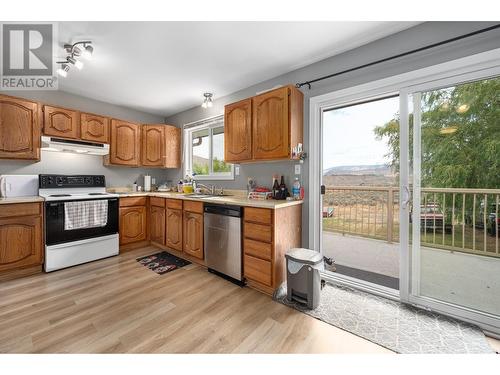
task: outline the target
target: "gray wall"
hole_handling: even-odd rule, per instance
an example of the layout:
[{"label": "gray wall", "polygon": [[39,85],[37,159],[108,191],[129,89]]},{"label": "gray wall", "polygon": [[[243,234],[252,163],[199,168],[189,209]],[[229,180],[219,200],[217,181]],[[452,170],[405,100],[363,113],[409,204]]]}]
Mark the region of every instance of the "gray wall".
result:
[{"label": "gray wall", "polygon": [[[224,105],[254,95],[258,92],[278,85],[293,84],[350,68],[471,32],[493,25],[495,22],[427,22],[355,49],[241,90],[225,97],[216,99],[212,108],[204,109],[198,106],[167,118],[165,122],[179,126],[194,121],[223,113]],[[309,153],[309,98],[326,93],[410,71],[477,53],[500,47],[500,29],[479,35],[434,49],[409,56],[313,84],[312,89],[302,88],[305,97],[304,118],[304,150]],[[241,175],[230,183],[222,182],[229,187],[245,188],[247,176],[255,176],[258,182],[270,184],[272,176],[275,172],[289,176],[288,183],[293,177],[293,162],[281,162],[279,163],[253,164],[241,165]],[[303,209],[303,245],[307,247],[308,241],[309,207],[306,199]],[[306,190],[307,197],[309,170],[307,159],[303,166],[301,179]],[[175,179],[180,174],[170,171],[168,175]]]},{"label": "gray wall", "polygon": [[[102,157],[96,156],[61,153],[42,151],[40,162],[26,161],[0,160],[0,174],[32,174],[49,173],[72,174],[102,174],[106,176],[108,187],[124,186],[131,185],[134,181],[143,186],[143,174],[148,173],[157,178],[157,182],[166,181],[166,172],[157,169],[132,168],[111,166],[107,167],[103,165]],[[164,119],[158,116],[103,102],[59,91],[5,91],[0,93],[13,96],[39,101],[45,104],[50,104],[118,118],[125,120],[146,123],[163,123]]]}]

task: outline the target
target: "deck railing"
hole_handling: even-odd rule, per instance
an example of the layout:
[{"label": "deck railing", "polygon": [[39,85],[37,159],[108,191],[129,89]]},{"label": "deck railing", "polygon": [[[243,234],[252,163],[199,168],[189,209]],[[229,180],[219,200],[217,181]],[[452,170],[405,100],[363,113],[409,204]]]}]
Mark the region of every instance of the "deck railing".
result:
[{"label": "deck railing", "polygon": [[[420,240],[422,246],[441,248],[449,250],[499,257],[499,234],[500,228],[499,213],[500,189],[470,189],[422,188],[420,200],[421,208],[420,216],[410,213],[410,225],[414,225],[416,219],[420,222]],[[384,240],[390,243],[399,241],[399,188],[387,186],[328,186],[323,199],[323,230]]]}]

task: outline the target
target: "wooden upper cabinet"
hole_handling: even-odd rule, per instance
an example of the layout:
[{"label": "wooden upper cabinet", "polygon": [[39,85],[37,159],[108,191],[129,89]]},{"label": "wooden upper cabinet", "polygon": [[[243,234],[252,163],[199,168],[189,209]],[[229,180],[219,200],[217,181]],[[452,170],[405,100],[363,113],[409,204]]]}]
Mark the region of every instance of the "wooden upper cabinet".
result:
[{"label": "wooden upper cabinet", "polygon": [[80,123],[80,119],[79,112],[77,111],[61,108],[46,105],[43,107],[44,117],[44,121],[43,132],[45,135],[64,138],[79,139]]},{"label": "wooden upper cabinet", "polygon": [[203,214],[184,211],[183,224],[183,251],[187,254],[200,259],[204,259],[203,238],[204,234],[203,221]]},{"label": "wooden upper cabinet", "polygon": [[181,168],[181,146],[182,142],[181,135],[181,129],[171,125],[165,125],[165,135],[166,139],[165,144],[165,155],[164,168]]},{"label": "wooden upper cabinet", "polygon": [[139,124],[127,122],[115,119],[111,119],[110,144],[109,162],[112,164],[130,166],[136,167],[140,165],[140,126]]},{"label": "wooden upper cabinet", "polygon": [[285,87],[262,94],[253,98],[253,155],[254,159],[275,159],[286,158],[290,156],[289,124],[288,99],[288,88]]},{"label": "wooden upper cabinet", "polygon": [[142,159],[141,161],[143,166],[163,166],[164,161],[165,139],[165,131],[164,126],[160,125],[142,125]]},{"label": "wooden upper cabinet", "polygon": [[227,162],[239,162],[253,159],[252,158],[252,99],[250,98],[225,106],[224,123],[224,160]]},{"label": "wooden upper cabinet", "polygon": [[119,220],[120,245],[146,240],[147,236],[147,219],[146,215],[147,211],[145,206],[133,206],[129,207],[120,207]]},{"label": "wooden upper cabinet", "polygon": [[87,113],[81,113],[80,121],[81,125],[81,139],[83,140],[101,143],[110,143],[109,136],[109,118],[101,116]]},{"label": "wooden upper cabinet", "polygon": [[303,93],[292,85],[278,88],[236,103],[230,104],[225,107],[225,123],[224,127],[225,139],[225,161],[238,163],[248,161],[288,159],[297,158],[297,154],[303,146]]},{"label": "wooden upper cabinet", "polygon": [[166,246],[179,251],[182,251],[183,245],[183,213],[182,209],[166,208]]},{"label": "wooden upper cabinet", "polygon": [[141,164],[144,166],[171,168],[180,168],[180,141],[180,129],[170,125],[142,125],[142,151]]},{"label": "wooden upper cabinet", "polygon": [[40,133],[42,117],[41,107],[38,103],[26,100],[0,95],[0,158],[5,159],[19,159],[40,160]]}]

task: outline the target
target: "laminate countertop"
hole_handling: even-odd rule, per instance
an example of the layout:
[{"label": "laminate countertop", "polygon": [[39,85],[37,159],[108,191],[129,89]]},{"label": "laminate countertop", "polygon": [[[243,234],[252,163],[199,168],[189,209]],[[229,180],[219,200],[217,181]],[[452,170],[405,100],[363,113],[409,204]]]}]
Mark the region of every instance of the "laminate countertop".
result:
[{"label": "laminate countertop", "polygon": [[238,195],[216,196],[209,196],[201,198],[192,197],[190,194],[186,194],[171,192],[135,192],[125,193],[117,193],[121,197],[149,196],[173,199],[177,199],[212,203],[241,206],[250,207],[266,208],[275,209],[297,205],[301,205],[304,201],[300,200],[255,200],[249,199],[245,196]]},{"label": "laminate countertop", "polygon": [[0,205],[2,204],[6,204],[27,203],[32,203],[43,202],[44,200],[45,199],[39,196],[24,196],[22,197],[13,197],[7,198],[1,197],[0,200]]}]

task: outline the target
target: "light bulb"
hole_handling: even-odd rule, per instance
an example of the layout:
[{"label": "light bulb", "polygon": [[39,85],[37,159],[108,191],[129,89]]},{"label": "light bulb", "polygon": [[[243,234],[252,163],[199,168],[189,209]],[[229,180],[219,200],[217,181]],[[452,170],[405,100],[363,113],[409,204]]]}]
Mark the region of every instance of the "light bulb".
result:
[{"label": "light bulb", "polygon": [[206,109],[207,107],[208,109],[208,105],[206,101],[204,101],[201,106],[201,107]]},{"label": "light bulb", "polygon": [[206,104],[208,108],[211,108],[213,105],[213,103],[210,99]]},{"label": "light bulb", "polygon": [[76,60],[74,64],[77,69],[81,70],[83,68],[84,64],[84,63],[78,60]]},{"label": "light bulb", "polygon": [[62,77],[67,77],[67,73],[69,70],[69,65],[65,64],[64,64],[60,67],[62,68],[57,69],[57,73]]},{"label": "light bulb", "polygon": [[92,58],[93,50],[94,50],[92,46],[90,45],[87,45],[82,53],[82,56],[88,60],[90,60]]}]

